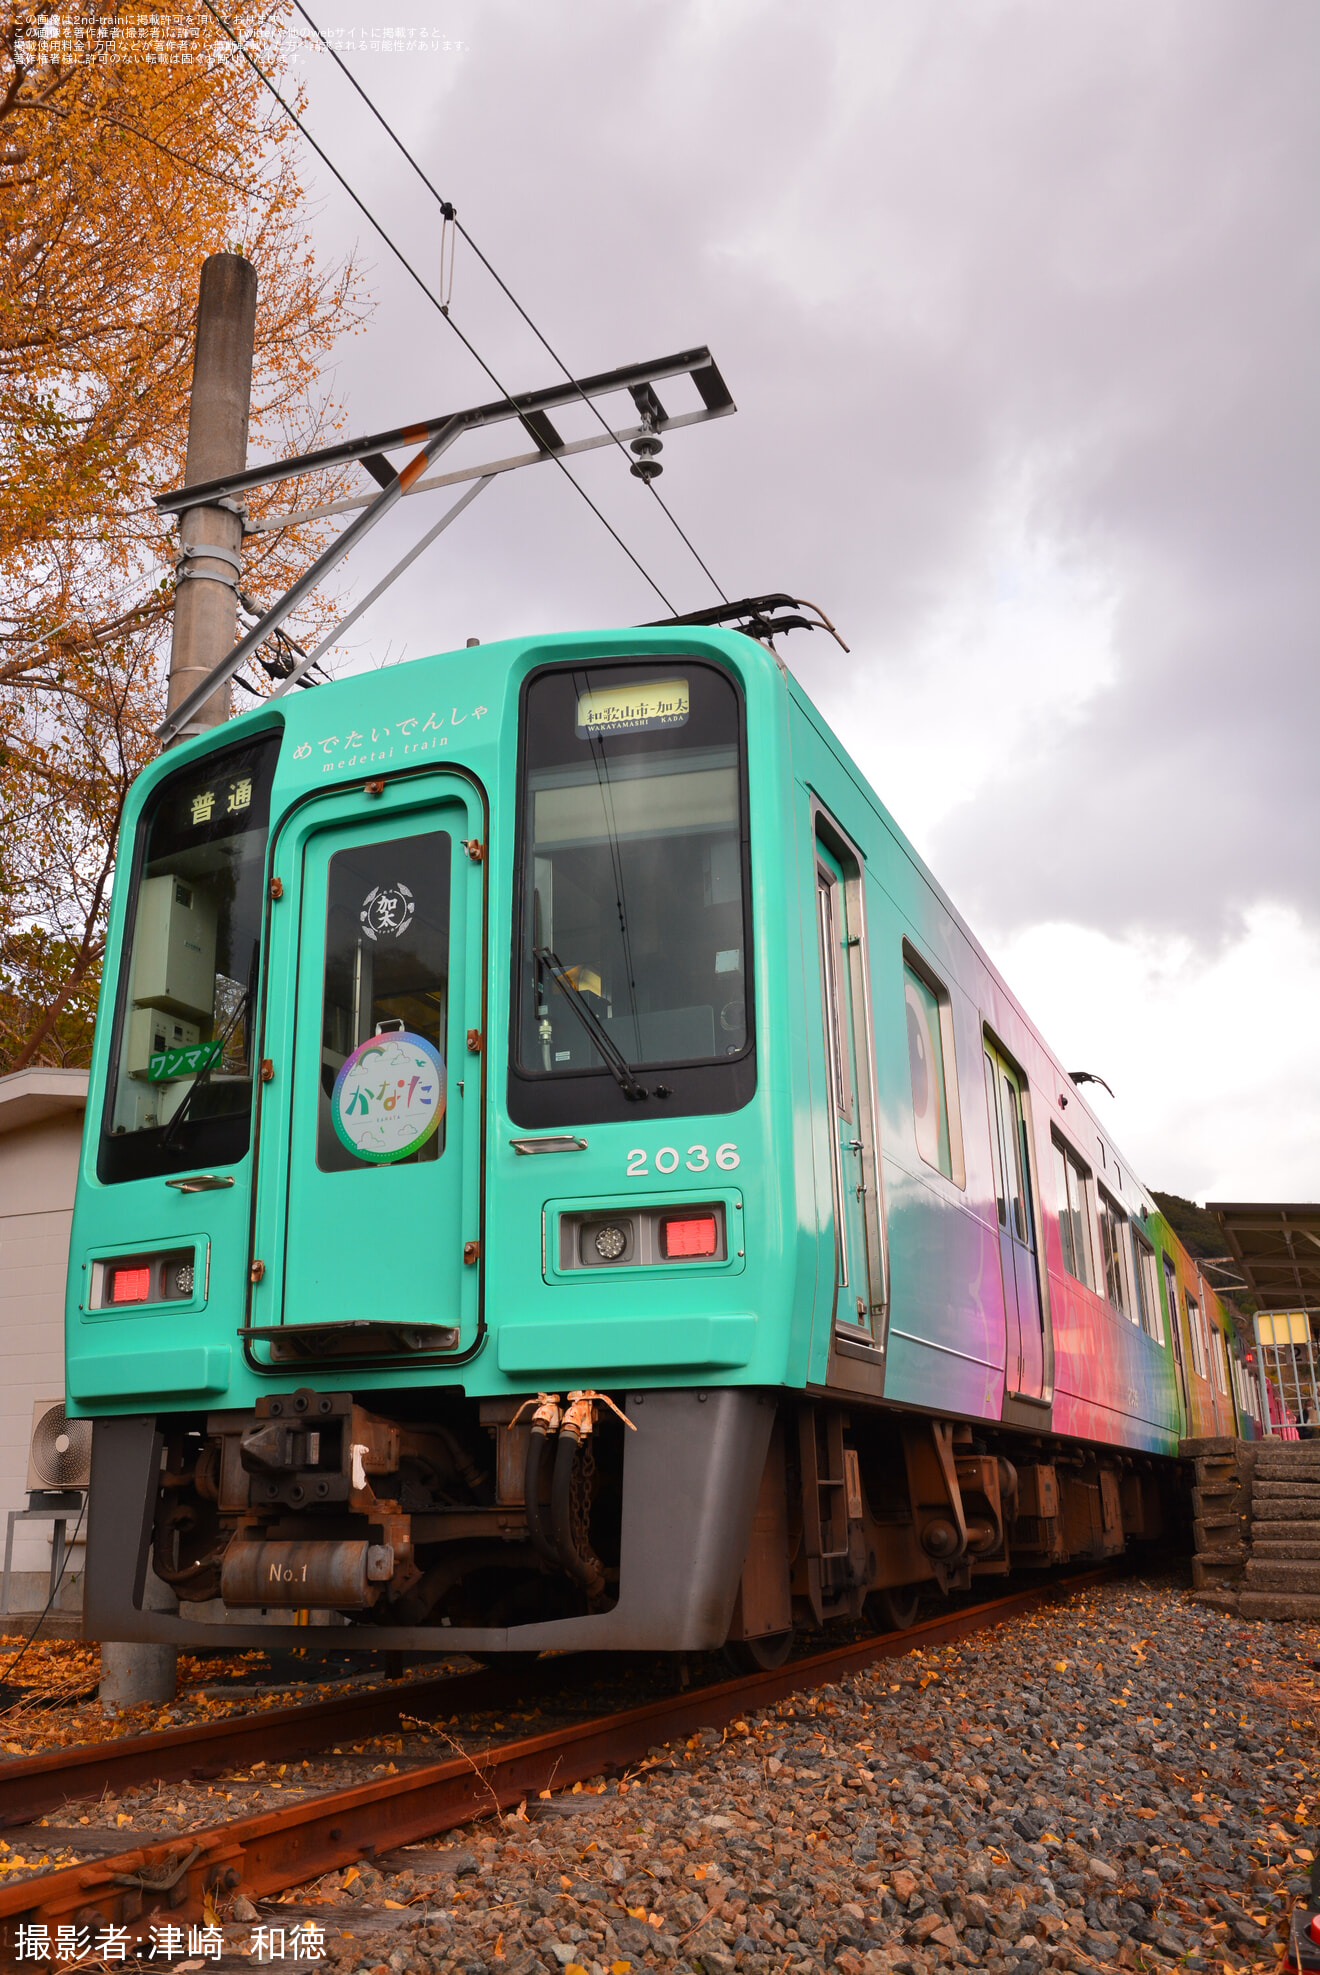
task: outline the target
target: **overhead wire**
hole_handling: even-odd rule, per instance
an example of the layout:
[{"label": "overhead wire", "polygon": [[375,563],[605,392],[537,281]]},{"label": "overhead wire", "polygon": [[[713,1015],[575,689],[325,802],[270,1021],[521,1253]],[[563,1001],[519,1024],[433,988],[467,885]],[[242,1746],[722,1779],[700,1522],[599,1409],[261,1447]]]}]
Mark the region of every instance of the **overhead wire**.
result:
[{"label": "overhead wire", "polygon": [[[452,201],[446,200],[311,16],[301,0],[294,0],[295,8],[439,206],[445,222],[462,238],[517,312],[607,433],[632,469],[633,464],[621,441],[595,403],[582,390],[573,374],[456,215]],[[729,601],[727,594],[651,480],[643,478],[643,483],[725,604]],[[449,274],[452,286],[452,244]]]},{"label": "overhead wire", "polygon": [[[216,21],[251,70],[264,85],[425,296],[430,301],[516,415],[516,400],[452,317],[449,307],[443,304],[315,138],[310,131],[211,0],[202,0],[202,4]],[[551,451],[549,456],[669,611],[675,615],[675,605],[560,458]]]}]

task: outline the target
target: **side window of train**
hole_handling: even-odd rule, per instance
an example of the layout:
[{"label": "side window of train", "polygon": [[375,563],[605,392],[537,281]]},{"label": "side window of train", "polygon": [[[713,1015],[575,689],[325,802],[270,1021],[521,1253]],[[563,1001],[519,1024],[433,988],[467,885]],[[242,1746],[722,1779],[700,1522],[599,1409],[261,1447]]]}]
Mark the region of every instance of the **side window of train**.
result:
[{"label": "side window of train", "polygon": [[1064,1264],[1069,1274],[1089,1288],[1096,1288],[1097,1277],[1093,1251],[1089,1194],[1091,1179],[1090,1172],[1070,1146],[1054,1135],[1052,1139],[1055,1167],[1056,1193]]},{"label": "side window of train", "polygon": [[961,1188],[966,1185],[951,1003],[948,991],[905,940],[903,944],[905,1002],[912,1099],[917,1148],[922,1160]]},{"label": "side window of train", "polygon": [[1130,1225],[1133,1265],[1132,1276],[1135,1304],[1135,1319],[1146,1333],[1158,1344],[1164,1344],[1164,1331],[1159,1303],[1154,1250],[1137,1229],[1133,1221]]},{"label": "side window of train", "polygon": [[1119,1316],[1136,1320],[1135,1312],[1129,1309],[1125,1264],[1127,1217],[1123,1210],[1101,1185],[1097,1190],[1100,1239],[1108,1301]]},{"label": "side window of train", "polygon": [[1194,1370],[1201,1379],[1207,1380],[1209,1376],[1205,1334],[1202,1314],[1197,1300],[1188,1293],[1185,1297]]}]

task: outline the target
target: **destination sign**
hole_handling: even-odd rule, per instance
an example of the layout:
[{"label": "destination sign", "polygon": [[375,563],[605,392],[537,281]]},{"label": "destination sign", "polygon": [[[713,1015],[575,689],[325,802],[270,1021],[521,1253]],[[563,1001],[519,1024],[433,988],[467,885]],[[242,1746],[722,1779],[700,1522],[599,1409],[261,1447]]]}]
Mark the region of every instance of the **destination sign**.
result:
[{"label": "destination sign", "polygon": [[578,695],[576,732],[580,739],[611,733],[630,733],[685,725],[689,717],[690,704],[689,681],[683,677],[591,688]]}]

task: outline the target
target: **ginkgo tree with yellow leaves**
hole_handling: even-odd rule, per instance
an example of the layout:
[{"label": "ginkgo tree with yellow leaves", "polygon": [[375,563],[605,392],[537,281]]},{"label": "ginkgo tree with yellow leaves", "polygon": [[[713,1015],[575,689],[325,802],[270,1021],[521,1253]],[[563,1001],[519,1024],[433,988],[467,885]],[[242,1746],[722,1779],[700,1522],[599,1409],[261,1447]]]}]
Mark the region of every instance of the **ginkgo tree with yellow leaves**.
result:
[{"label": "ginkgo tree with yellow leaves", "polygon": [[[151,734],[164,706],[176,537],[149,497],[182,477],[200,267],[211,252],[230,246],[253,261],[259,276],[252,434],[288,453],[313,442],[338,416],[320,381],[327,352],[365,313],[357,267],[317,264],[292,124],[206,15],[180,39],[177,12],[147,0],[89,0],[72,16],[49,4],[0,8],[0,720],[0,1074],[34,1064],[81,1064],[88,1058],[118,821],[130,781],[158,747]],[[244,562],[244,590],[259,604],[279,593],[320,545],[314,529],[262,533]],[[235,0],[226,17],[268,71],[279,64],[288,22],[284,0]],[[328,605],[311,598],[298,631],[313,635]]]}]

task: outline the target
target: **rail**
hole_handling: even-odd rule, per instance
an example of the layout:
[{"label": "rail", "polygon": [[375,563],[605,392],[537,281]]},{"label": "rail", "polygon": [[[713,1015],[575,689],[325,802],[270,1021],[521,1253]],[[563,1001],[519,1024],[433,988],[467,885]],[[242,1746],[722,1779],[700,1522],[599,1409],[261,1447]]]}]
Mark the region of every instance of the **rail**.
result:
[{"label": "rail", "polygon": [[[312,1702],[258,1711],[98,1743],[74,1745],[0,1763],[0,1831],[25,1823],[69,1801],[145,1782],[206,1780],[259,1758],[271,1762],[306,1754],[340,1740],[359,1740],[395,1729],[401,1713],[424,1714],[428,1707],[475,1709],[507,1705],[515,1688],[514,1677],[494,1667],[482,1670],[398,1683]],[[524,1677],[515,1692],[529,1692],[531,1683]]]},{"label": "rail", "polygon": [[[525,1798],[638,1762],[653,1745],[729,1721],[805,1688],[831,1684],[875,1662],[957,1640],[1127,1571],[1121,1561],[948,1613],[900,1631],[852,1642],[764,1671],[698,1689],[363,1784],[33,1877],[0,1889],[0,1934],[11,1948],[17,1926],[22,1922],[71,1923],[94,1930],[115,1926],[144,1941],[157,1914],[184,1925],[240,1891],[252,1901],[516,1805]],[[414,1709],[422,1687],[443,1688],[448,1705],[462,1680],[478,1675],[395,1688],[390,1697]],[[273,1715],[267,1714],[246,1721],[266,1741]],[[323,1714],[323,1728],[339,1701],[318,1710],[280,1710],[280,1714]],[[173,1756],[173,1731],[161,1736],[134,1738],[140,1744],[169,1742]],[[111,1744],[138,1764],[145,1751]],[[62,1773],[59,1760],[50,1760],[50,1774]]]}]

